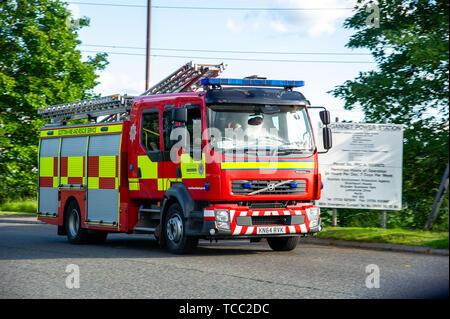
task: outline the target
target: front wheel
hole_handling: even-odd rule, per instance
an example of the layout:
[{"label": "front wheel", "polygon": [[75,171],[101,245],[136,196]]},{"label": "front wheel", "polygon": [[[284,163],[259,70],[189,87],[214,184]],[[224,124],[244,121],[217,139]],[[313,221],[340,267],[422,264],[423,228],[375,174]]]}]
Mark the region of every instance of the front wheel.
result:
[{"label": "front wheel", "polygon": [[184,215],[182,209],[178,203],[173,203],[169,208],[166,215],[165,222],[165,234],[167,246],[168,250],[173,253],[178,254],[183,254],[191,251],[197,246],[198,242],[198,238],[194,237],[190,237],[186,236]]},{"label": "front wheel", "polygon": [[298,236],[295,236],[291,237],[271,237],[267,238],[267,241],[270,247],[275,251],[290,251],[296,248],[297,244],[298,244],[299,238]]}]

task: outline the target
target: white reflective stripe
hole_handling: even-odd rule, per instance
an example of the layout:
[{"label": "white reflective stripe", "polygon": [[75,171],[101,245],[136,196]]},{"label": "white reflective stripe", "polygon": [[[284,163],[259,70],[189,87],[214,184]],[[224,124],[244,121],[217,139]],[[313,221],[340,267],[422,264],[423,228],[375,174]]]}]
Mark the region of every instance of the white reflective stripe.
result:
[{"label": "white reflective stripe", "polygon": [[297,210],[295,211],[295,215],[301,215],[301,211]]},{"label": "white reflective stripe", "polygon": [[249,226],[246,232],[246,234],[252,234],[255,227],[250,226],[250,228]]},{"label": "white reflective stripe", "polygon": [[269,211],[265,211],[264,214],[264,216],[270,216],[271,214],[271,212]]},{"label": "white reflective stripe", "polygon": [[242,229],[242,226],[240,226],[236,225],[236,228],[234,230],[233,235],[239,235]]},{"label": "white reflective stripe", "polygon": [[253,211],[252,214],[252,216],[258,216],[259,215],[259,211]]},{"label": "white reflective stripe", "polygon": [[290,212],[286,210],[284,210],[283,213],[285,215],[290,215]]},{"label": "white reflective stripe", "polygon": [[243,211],[245,212],[240,212],[240,216],[247,216],[247,211]]},{"label": "white reflective stripe", "polygon": [[289,232],[291,233],[295,233],[296,232],[295,227],[296,226],[288,226]]},{"label": "white reflective stripe", "polygon": [[204,210],[204,217],[212,217],[216,216],[214,214],[214,210]]},{"label": "white reflective stripe", "polygon": [[302,233],[306,233],[307,231],[306,225],[305,224],[301,224],[300,227]]},{"label": "white reflective stripe", "polygon": [[305,209],[306,213],[308,217],[308,220],[312,220],[310,218],[310,209],[308,208],[309,209]]},{"label": "white reflective stripe", "polygon": [[279,212],[277,211],[272,211],[272,216],[278,216],[279,214]]}]

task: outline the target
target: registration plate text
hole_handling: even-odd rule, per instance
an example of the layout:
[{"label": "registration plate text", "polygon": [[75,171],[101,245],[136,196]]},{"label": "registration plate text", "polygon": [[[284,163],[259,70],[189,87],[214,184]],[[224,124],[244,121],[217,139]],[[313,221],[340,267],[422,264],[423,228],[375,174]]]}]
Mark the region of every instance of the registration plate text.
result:
[{"label": "registration plate text", "polygon": [[285,232],[285,227],[283,226],[271,226],[267,227],[257,227],[257,234],[262,234],[260,235],[267,234],[284,234]]}]

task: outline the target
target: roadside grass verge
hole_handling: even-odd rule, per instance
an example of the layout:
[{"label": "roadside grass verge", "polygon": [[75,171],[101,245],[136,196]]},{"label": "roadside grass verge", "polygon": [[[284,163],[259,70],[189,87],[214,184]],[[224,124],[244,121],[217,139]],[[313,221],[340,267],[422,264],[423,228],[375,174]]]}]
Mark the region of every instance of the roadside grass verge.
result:
[{"label": "roadside grass verge", "polygon": [[400,229],[365,228],[355,227],[327,227],[317,235],[317,238],[343,240],[365,242],[380,243],[397,244],[427,247],[438,249],[449,249],[449,232],[416,231]]},{"label": "roadside grass verge", "polygon": [[37,211],[37,200],[33,199],[23,199],[21,200],[11,201],[0,204],[0,215],[30,215],[35,216]]}]

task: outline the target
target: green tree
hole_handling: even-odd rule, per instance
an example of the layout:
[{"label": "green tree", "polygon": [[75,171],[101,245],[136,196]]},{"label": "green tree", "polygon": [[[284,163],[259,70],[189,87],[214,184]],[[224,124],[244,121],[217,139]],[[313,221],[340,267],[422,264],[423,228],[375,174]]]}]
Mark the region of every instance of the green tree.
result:
[{"label": "green tree", "polygon": [[89,19],[83,18],[75,23],[64,2],[51,0],[0,0],[0,202],[12,197],[35,195],[37,182],[37,168],[38,130],[45,123],[37,114],[38,108],[54,104],[86,98],[93,96],[93,88],[98,84],[96,71],[104,69],[107,63],[105,54],[99,54],[82,62],[82,55],[75,47],[82,42],[77,39],[79,28],[89,25]]},{"label": "green tree", "polygon": [[[346,46],[350,48],[365,48],[370,50],[377,64],[377,68],[372,71],[360,73],[358,77],[335,88],[331,93],[345,101],[345,108],[349,110],[359,107],[364,111],[366,122],[381,123],[386,119],[389,123],[404,124],[403,199],[406,209],[399,216],[404,226],[421,228],[425,224],[442,176],[448,161],[449,133],[448,119],[449,86],[449,4],[448,0],[392,0],[366,1],[358,0],[355,14],[346,20],[343,27],[356,30]],[[379,22],[373,19],[379,13]]]}]

